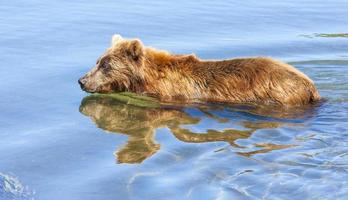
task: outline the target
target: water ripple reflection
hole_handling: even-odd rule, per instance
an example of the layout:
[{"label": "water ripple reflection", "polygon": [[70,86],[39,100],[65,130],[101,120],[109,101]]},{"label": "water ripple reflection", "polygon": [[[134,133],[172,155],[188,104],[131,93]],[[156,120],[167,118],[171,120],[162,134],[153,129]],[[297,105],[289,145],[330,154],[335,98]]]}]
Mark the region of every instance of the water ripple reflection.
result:
[{"label": "water ripple reflection", "polygon": [[[271,109],[266,107],[243,105],[173,106],[153,107],[149,108],[126,104],[105,96],[99,96],[91,95],[83,99],[80,106],[80,112],[87,116],[100,128],[110,133],[128,135],[128,140],[125,145],[117,147],[114,155],[118,163],[138,164],[142,163],[141,170],[129,177],[127,184],[129,194],[133,197],[160,198],[165,195],[159,192],[169,187],[176,189],[173,197],[193,199],[202,198],[202,194],[207,198],[270,199],[274,197],[288,199],[287,197],[315,199],[321,197],[332,198],[330,191],[335,191],[335,197],[340,198],[347,194],[346,182],[343,175],[347,173],[347,148],[342,146],[345,142],[333,138],[332,132],[337,131],[334,127],[331,133],[312,127],[328,126],[322,123],[331,121],[319,113],[326,109],[332,109],[329,102],[313,107],[300,108],[290,111]],[[166,134],[172,134],[169,138],[162,140],[163,136],[157,137],[164,129]],[[152,188],[141,189],[143,185],[151,184]],[[336,120],[342,113],[336,112]],[[319,191],[320,195],[315,194],[311,191]],[[336,147],[341,144],[341,149]]]},{"label": "water ripple reflection", "polygon": [[[195,107],[202,116],[201,117],[193,116],[186,110],[177,106],[173,107],[168,106],[155,108],[149,108],[132,105],[120,102],[110,97],[92,95],[83,99],[80,108],[80,112],[90,117],[97,127],[109,132],[128,135],[128,140],[126,145],[116,150],[115,155],[119,163],[140,163],[154,154],[160,149],[160,145],[154,139],[156,130],[160,128],[168,128],[177,140],[188,143],[226,142],[232,147],[243,151],[237,154],[249,157],[261,153],[266,153],[270,151],[294,147],[294,144],[275,144],[270,141],[251,144],[253,148],[238,145],[236,141],[250,138],[256,132],[267,130],[267,133],[285,125],[288,126],[300,126],[299,123],[284,122],[275,118],[267,121],[260,117],[257,121],[246,118],[233,123],[234,117],[222,116],[213,113],[218,110],[221,114],[221,107],[214,106],[208,107]],[[202,131],[194,130],[206,122],[201,118],[206,118],[210,121],[217,123],[218,129],[208,126]],[[260,109],[254,110],[249,108],[242,111],[260,113]],[[228,112],[232,113],[235,108],[231,108]],[[245,151],[244,148],[251,149],[253,151]],[[234,114],[243,110],[239,108]],[[271,132],[274,138],[278,135]]]}]

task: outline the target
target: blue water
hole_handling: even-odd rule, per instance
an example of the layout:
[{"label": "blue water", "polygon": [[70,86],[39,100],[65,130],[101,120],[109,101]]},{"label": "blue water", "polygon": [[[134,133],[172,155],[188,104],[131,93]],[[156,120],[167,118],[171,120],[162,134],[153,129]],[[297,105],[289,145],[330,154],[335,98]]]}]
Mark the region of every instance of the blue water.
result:
[{"label": "blue water", "polygon": [[[348,199],[348,63],[348,4],[347,0],[267,1],[248,0],[244,1],[154,1],[116,1],[19,0],[0,2],[0,199],[88,200],[101,199],[282,199]],[[205,108],[194,107],[162,109],[141,108],[106,99],[83,99],[87,94],[80,90],[76,80],[93,66],[96,60],[109,45],[111,36],[116,33],[131,38],[138,37],[147,45],[181,54],[196,53],[200,58],[213,59],[250,56],[269,56],[291,63],[314,80],[321,94],[327,101],[316,108],[303,112],[294,117],[283,112],[272,114],[268,111],[218,105]]]}]

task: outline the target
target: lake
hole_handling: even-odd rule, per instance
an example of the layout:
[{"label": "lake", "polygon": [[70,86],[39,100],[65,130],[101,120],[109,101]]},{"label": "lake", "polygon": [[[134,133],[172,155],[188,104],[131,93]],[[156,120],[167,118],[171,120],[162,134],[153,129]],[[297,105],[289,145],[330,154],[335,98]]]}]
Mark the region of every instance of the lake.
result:
[{"label": "lake", "polygon": [[[98,1],[38,0],[0,1],[0,62],[0,200],[42,200],[171,199],[264,199],[268,200],[289,199],[348,199],[348,2],[344,0],[309,0],[259,1],[255,0],[237,1],[183,1],[164,1],[104,0]],[[82,91],[77,83],[78,78],[87,72],[110,44],[111,36],[116,33],[128,38],[140,38],[144,44],[179,54],[195,53],[201,59],[225,59],[233,57],[268,56],[290,63],[313,79],[321,95],[326,101],[316,107],[301,111],[287,110],[280,111],[237,105],[175,106],[154,108],[144,107],[122,103],[110,98],[97,98]]]}]

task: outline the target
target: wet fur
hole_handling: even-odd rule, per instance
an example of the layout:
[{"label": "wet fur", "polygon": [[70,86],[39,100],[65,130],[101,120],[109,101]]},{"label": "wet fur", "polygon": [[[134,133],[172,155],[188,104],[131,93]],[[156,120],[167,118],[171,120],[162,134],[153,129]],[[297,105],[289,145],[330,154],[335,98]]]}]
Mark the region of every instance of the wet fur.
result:
[{"label": "wet fur", "polygon": [[[171,102],[175,101],[194,102],[198,101],[240,103],[273,104],[286,106],[303,105],[319,101],[320,97],[312,81],[304,74],[288,64],[280,62],[270,58],[261,57],[251,58],[240,58],[228,60],[215,61],[211,60],[202,60],[193,55],[173,55],[165,51],[161,51],[148,47],[143,46],[139,40],[126,40],[119,37],[100,59],[96,67],[83,78],[91,85],[99,85],[99,89],[89,92],[97,92],[106,93],[122,91],[129,91],[141,94],[154,96],[163,101]],[[101,71],[98,79],[90,74]],[[89,88],[82,88],[87,91]]]}]

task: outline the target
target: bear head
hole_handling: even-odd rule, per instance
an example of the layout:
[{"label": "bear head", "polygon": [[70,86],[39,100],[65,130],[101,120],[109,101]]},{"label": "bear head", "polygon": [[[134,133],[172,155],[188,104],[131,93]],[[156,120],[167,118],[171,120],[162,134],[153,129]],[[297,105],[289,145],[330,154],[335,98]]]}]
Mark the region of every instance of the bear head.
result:
[{"label": "bear head", "polygon": [[142,70],[144,63],[144,47],[140,40],[134,39],[129,40],[123,38],[119,35],[114,35],[112,38],[111,47],[107,49],[105,53],[97,60],[95,67],[91,69],[88,73],[78,80],[81,87],[84,91],[92,93],[105,93],[129,91],[135,92],[141,90],[144,80],[144,74]]}]

